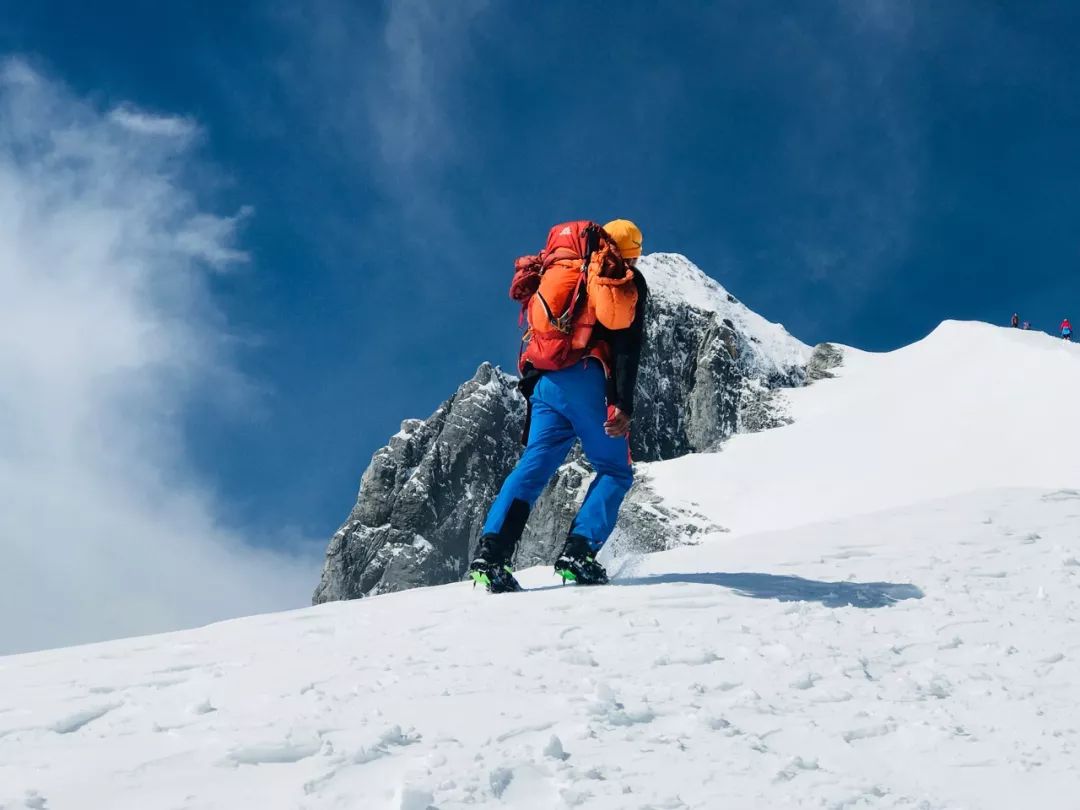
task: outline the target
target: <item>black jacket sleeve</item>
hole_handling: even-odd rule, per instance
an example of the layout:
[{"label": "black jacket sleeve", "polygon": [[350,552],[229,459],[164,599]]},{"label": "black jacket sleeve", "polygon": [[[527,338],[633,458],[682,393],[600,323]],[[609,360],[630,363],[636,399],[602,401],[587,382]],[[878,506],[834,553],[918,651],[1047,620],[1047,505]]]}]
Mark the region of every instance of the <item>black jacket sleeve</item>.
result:
[{"label": "black jacket sleeve", "polygon": [[644,335],[644,328],[648,289],[641,271],[634,268],[634,279],[638,294],[638,299],[633,323],[627,329],[610,331],[609,336],[613,359],[613,364],[609,402],[628,415],[632,414],[634,406],[634,396]]}]

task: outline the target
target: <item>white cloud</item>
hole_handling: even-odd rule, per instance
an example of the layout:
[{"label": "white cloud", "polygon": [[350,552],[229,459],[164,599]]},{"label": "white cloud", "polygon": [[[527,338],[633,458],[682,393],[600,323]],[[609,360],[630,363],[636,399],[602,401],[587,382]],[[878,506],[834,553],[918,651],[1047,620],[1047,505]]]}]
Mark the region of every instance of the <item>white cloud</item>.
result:
[{"label": "white cloud", "polygon": [[216,520],[213,496],[186,466],[179,420],[188,401],[202,391],[233,391],[244,386],[227,353],[228,339],[205,288],[206,274],[246,257],[236,244],[237,217],[220,217],[201,210],[185,179],[195,124],[185,119],[102,111],[15,59],[0,67],[0,653],[192,625],[230,616],[305,604],[314,581],[315,564],[251,548]]},{"label": "white cloud", "polygon": [[423,165],[441,158],[454,147],[456,132],[450,121],[455,92],[453,85],[459,65],[468,53],[470,30],[477,17],[487,6],[486,0],[471,0],[444,4],[415,0],[397,0],[389,4],[383,35],[383,49],[378,69],[372,73],[375,80],[369,85],[369,108],[372,125],[378,135],[383,159],[395,170]]},{"label": "white cloud", "polygon": [[0,84],[11,85],[32,85],[38,80],[38,76],[24,61],[13,58],[5,59],[0,66]]},{"label": "white cloud", "polygon": [[116,124],[133,132],[145,135],[181,138],[191,137],[197,133],[198,128],[194,121],[189,118],[183,117],[157,115],[141,111],[129,105],[125,105],[112,110],[109,114],[109,119]]}]

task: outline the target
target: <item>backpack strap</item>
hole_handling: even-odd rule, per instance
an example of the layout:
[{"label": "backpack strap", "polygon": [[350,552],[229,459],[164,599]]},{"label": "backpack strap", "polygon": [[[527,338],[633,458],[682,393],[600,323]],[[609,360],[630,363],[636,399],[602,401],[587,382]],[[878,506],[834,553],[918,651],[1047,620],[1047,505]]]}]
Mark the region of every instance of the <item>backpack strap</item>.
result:
[{"label": "backpack strap", "polygon": [[565,311],[560,315],[556,316],[551,309],[549,304],[539,291],[535,292],[535,297],[540,303],[544,310],[546,316],[555,329],[565,334],[569,334],[572,330],[574,321],[586,299],[585,292],[587,288],[587,275],[584,268],[580,274],[572,297]]},{"label": "backpack strap", "polygon": [[601,240],[605,235],[601,227],[595,223],[591,223],[583,230],[584,246],[580,275],[573,297],[562,315],[556,318],[551,311],[549,305],[537,291],[537,295],[549,320],[561,332],[568,335],[572,331],[574,322],[585,303],[588,283],[588,271],[594,252],[599,248]]}]

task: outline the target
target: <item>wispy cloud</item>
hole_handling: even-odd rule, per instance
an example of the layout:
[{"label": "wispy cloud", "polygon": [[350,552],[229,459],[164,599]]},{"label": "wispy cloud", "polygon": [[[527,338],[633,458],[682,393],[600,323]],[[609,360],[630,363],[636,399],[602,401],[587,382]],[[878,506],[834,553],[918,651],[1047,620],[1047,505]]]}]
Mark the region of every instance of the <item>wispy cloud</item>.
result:
[{"label": "wispy cloud", "polygon": [[175,138],[190,138],[198,132],[198,127],[192,119],[183,117],[159,115],[141,111],[129,105],[125,105],[112,110],[109,114],[109,119],[120,126],[136,133],[147,135],[154,135]]},{"label": "wispy cloud", "polygon": [[425,190],[416,186],[430,181],[456,153],[462,120],[458,107],[463,97],[461,75],[472,51],[471,40],[489,4],[488,0],[433,3],[426,0],[395,0],[378,7],[333,0],[320,5],[319,14],[308,14],[292,6],[281,7],[278,18],[288,30],[291,47],[278,65],[287,95],[306,108],[322,135],[330,140],[333,151],[326,157],[337,158],[343,165],[370,175],[382,192],[401,202],[415,200]]},{"label": "wispy cloud", "polygon": [[425,0],[403,0],[390,3],[383,30],[380,65],[368,87],[370,123],[378,134],[382,157],[393,169],[414,168],[437,161],[453,150],[458,133],[452,123],[457,117],[449,115],[457,99],[454,86],[460,64],[469,52],[469,29],[488,5],[487,0],[466,0],[454,3],[432,3]]},{"label": "wispy cloud", "polygon": [[315,565],[252,548],[216,521],[213,496],[186,465],[180,421],[190,398],[244,387],[228,353],[229,337],[206,289],[206,276],[247,258],[236,239],[245,212],[223,217],[202,210],[188,180],[196,124],[188,119],[139,113],[132,107],[103,111],[17,59],[0,64],[0,561],[0,653],[186,626],[245,613],[305,604]]}]

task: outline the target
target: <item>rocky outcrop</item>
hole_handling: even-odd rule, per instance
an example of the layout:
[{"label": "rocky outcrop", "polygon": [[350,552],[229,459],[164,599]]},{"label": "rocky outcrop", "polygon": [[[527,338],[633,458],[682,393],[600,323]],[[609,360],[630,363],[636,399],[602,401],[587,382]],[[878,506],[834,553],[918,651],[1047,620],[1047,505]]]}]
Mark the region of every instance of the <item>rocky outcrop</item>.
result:
[{"label": "rocky outcrop", "polygon": [[[460,580],[477,541],[486,511],[521,452],[520,438],[525,403],[515,389],[515,379],[486,364],[427,420],[407,420],[388,445],[377,452],[363,476],[356,506],[330,543],[315,603]],[[737,431],[758,430],[786,423],[774,390],[804,384],[809,350],[779,327],[754,314],[682,256],[663,254],[644,258],[640,266],[650,288],[646,327],[646,346],[639,375],[631,447],[636,461],[656,461],[715,448]],[[550,561],[567,532],[593,473],[576,448],[537,502],[514,561],[519,566]],[[701,520],[663,505],[640,476],[623,508],[612,546],[652,552],[688,540],[703,529]]]},{"label": "rocky outcrop", "polygon": [[387,446],[376,452],[362,478],[358,500],[347,520],[331,539],[322,576],[312,600],[316,603],[357,597],[459,579],[480,531],[485,511],[496,495],[501,482],[516,462],[522,448],[517,440],[524,420],[524,402],[514,387],[517,380],[486,364],[427,420],[406,420]]},{"label": "rocky outcrop", "polygon": [[834,377],[832,370],[843,365],[843,351],[838,347],[829,343],[821,343],[815,347],[807,364],[806,375],[807,385],[823,379],[830,379]]}]

